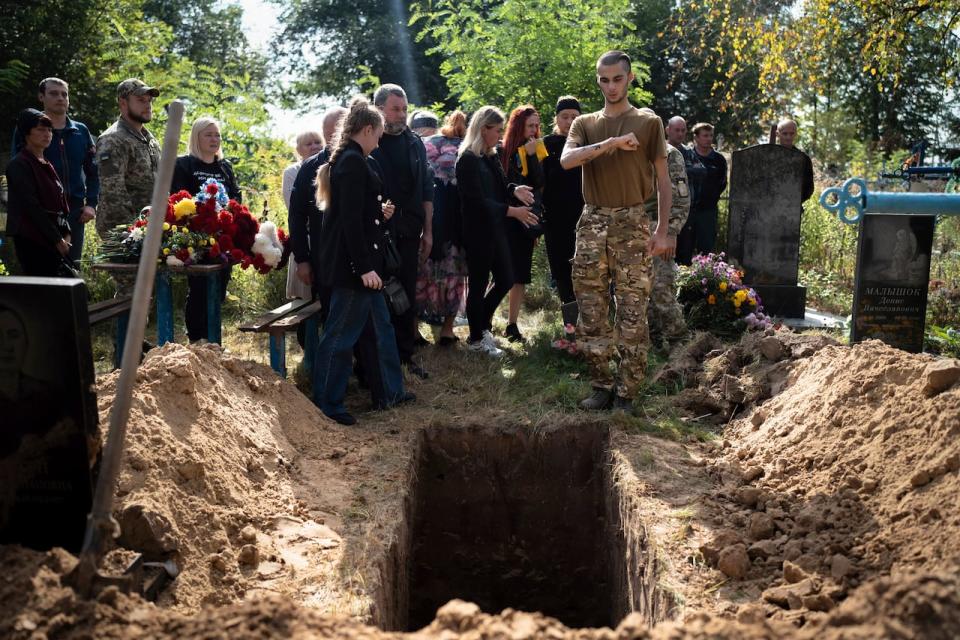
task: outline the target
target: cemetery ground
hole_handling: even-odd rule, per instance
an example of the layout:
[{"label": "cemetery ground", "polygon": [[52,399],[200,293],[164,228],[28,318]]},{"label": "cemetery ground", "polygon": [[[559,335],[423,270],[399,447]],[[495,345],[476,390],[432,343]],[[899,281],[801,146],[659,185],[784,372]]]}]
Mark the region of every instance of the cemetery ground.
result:
[{"label": "cemetery ground", "polygon": [[[589,389],[581,362],[548,346],[559,325],[554,310],[525,316],[529,347],[512,347],[504,362],[428,346],[422,352],[429,380],[407,379],[417,404],[373,414],[362,391],[350,394],[361,423],[348,429],[326,420],[291,380],[281,380],[266,365],[266,341],[225,330],[225,347],[169,345],[149,352],[138,374],[115,511],[125,533],[120,543],[140,551],[177,554],[183,572],[153,603],[109,589],[84,602],[60,581],[76,560],[67,552],[0,547],[0,636],[14,638],[118,638],[401,637],[603,638],[952,638],[960,634],[960,504],[960,361],[898,351],[875,341],[845,347],[829,335],[770,331],[728,345],[701,333],[670,354],[656,350],[639,415],[581,412],[575,406]],[[106,424],[118,374],[103,373],[97,385],[101,424]],[[131,554],[118,548],[107,557],[106,567],[121,569]],[[291,338],[291,363],[300,357]]]}]

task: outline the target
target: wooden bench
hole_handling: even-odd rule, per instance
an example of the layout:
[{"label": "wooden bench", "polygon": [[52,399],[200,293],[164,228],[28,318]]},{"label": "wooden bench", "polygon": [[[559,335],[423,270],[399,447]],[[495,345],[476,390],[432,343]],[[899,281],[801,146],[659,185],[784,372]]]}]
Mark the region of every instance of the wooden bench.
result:
[{"label": "wooden bench", "polygon": [[132,301],[132,296],[121,296],[93,304],[88,306],[89,326],[93,326],[111,319],[116,319],[114,342],[114,368],[120,368]]},{"label": "wooden bench", "polygon": [[307,331],[304,347],[304,365],[308,371],[312,370],[313,360],[318,339],[318,314],[322,309],[321,301],[293,300],[274,309],[239,327],[240,331],[246,332],[269,333],[269,338],[271,367],[282,377],[286,377],[286,333],[296,331],[302,323]]}]

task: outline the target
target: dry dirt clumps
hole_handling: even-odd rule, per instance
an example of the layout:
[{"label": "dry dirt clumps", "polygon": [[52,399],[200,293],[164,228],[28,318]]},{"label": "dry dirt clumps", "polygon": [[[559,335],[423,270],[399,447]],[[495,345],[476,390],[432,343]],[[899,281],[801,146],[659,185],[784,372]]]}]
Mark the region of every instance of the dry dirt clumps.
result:
[{"label": "dry dirt clumps", "polygon": [[[150,352],[138,371],[129,420],[127,445],[116,494],[115,512],[123,530],[121,544],[151,556],[178,553],[183,572],[162,595],[161,604],[183,611],[194,611],[202,604],[233,603],[254,590],[296,592],[299,583],[339,560],[341,537],[319,516],[304,511],[304,500],[323,493],[325,486],[318,481],[313,488],[296,467],[300,440],[321,440],[332,448],[344,437],[292,384],[279,379],[269,368],[224,354],[216,345],[191,348],[171,344]],[[98,395],[102,423],[107,421],[117,379],[114,373],[101,383]],[[338,472],[328,469],[327,487],[336,485]],[[301,602],[312,596],[298,593]]]},{"label": "dry dirt clumps", "polygon": [[[902,591],[898,576],[911,572],[915,582],[926,586],[912,598],[914,602],[937,595],[928,591],[943,578],[931,573],[960,567],[960,508],[957,497],[960,487],[960,362],[904,353],[874,340],[850,347],[825,346],[810,357],[794,363],[784,381],[784,391],[726,428],[721,453],[711,470],[719,480],[715,519],[723,525],[701,549],[705,558],[734,581],[744,580],[760,589],[760,606],[765,615],[802,625],[824,621],[861,583],[865,585],[852,600],[882,605],[864,594]],[[946,588],[956,599],[956,581]],[[880,584],[877,577],[891,576]]]}]

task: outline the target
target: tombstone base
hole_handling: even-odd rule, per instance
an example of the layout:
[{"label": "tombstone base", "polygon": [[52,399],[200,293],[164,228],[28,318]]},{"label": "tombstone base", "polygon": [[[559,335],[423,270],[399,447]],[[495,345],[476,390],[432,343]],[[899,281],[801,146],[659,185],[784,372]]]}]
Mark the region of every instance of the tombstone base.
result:
[{"label": "tombstone base", "polygon": [[766,315],[784,318],[805,318],[806,290],[804,286],[788,285],[750,284],[758,293],[762,301],[763,311]]}]

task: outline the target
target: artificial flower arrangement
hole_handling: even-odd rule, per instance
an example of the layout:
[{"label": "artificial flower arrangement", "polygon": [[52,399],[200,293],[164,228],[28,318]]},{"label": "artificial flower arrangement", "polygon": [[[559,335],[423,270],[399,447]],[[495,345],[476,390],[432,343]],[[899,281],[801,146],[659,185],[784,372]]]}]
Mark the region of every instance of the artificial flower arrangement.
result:
[{"label": "artificial flower arrangement", "polygon": [[[200,264],[238,264],[245,269],[251,266],[263,275],[283,263],[288,242],[285,232],[270,221],[259,223],[246,206],[228,197],[225,186],[211,177],[202,186],[200,192],[194,195],[182,190],[169,197],[163,227],[163,235],[159,259],[168,266],[179,267]],[[149,215],[147,206],[131,225],[120,225],[111,230],[105,240],[99,260],[109,262],[136,262],[140,258]]]},{"label": "artificial flower arrangement", "polygon": [[772,325],[770,318],[763,313],[762,303],[756,291],[742,283],[743,272],[725,261],[725,254],[711,254],[694,256],[691,266],[681,267],[678,282],[679,289],[678,300],[682,306],[687,323],[692,329],[709,331],[718,335],[733,337],[738,336],[748,329],[765,329]]}]

